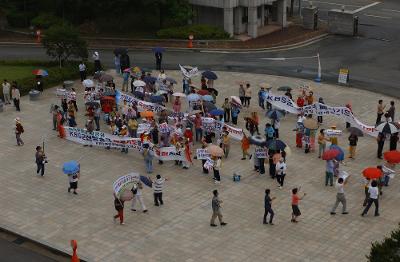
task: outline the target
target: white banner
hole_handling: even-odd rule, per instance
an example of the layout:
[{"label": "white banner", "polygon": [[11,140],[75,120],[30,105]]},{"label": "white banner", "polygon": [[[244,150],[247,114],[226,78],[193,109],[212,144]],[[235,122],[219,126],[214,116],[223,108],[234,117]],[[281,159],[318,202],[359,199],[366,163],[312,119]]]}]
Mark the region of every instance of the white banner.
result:
[{"label": "white banner", "polygon": [[128,103],[136,104],[139,112],[146,111],[151,111],[157,113],[162,111],[163,110],[168,110],[168,109],[158,104],[144,101],[130,95],[118,91],[116,96],[117,100],[117,102],[121,101],[125,101]]},{"label": "white banner", "polygon": [[113,188],[114,192],[117,196],[118,197],[125,191],[126,187],[130,186],[134,183],[138,183],[140,179],[140,178],[139,174],[135,173],[131,173],[120,177],[113,183]]},{"label": "white banner", "polygon": [[186,70],[185,68],[180,65],[179,66],[181,71],[184,77],[185,77],[189,79],[197,75],[199,71],[197,67],[192,68],[190,71]]},{"label": "white banner", "polygon": [[139,134],[139,135],[143,133],[150,132],[151,128],[151,124],[147,123],[141,123],[138,125],[137,134]]},{"label": "white banner", "polygon": [[203,166],[205,169],[209,170],[213,169],[214,161],[212,159],[208,158],[207,159],[207,160]]},{"label": "white banner", "polygon": [[342,134],[342,130],[326,129],[324,132],[327,137],[334,137],[341,136]]},{"label": "white banner", "polygon": [[196,150],[197,159],[202,160],[207,159],[211,157],[211,155],[208,151],[207,149],[203,149],[201,148]]},{"label": "white banner", "polygon": [[76,93],[68,90],[64,89],[57,88],[55,94],[56,92],[56,96],[59,98],[67,99],[67,103],[68,102],[72,100],[72,101],[76,101]]},{"label": "white banner", "polygon": [[302,107],[298,107],[297,104],[286,96],[276,96],[269,92],[266,97],[266,101],[279,108],[286,111],[291,113],[296,114],[304,113],[305,115],[310,114],[321,116],[326,116],[331,115],[336,116],[341,118],[345,121],[351,123],[355,127],[361,130],[365,133],[376,138],[379,132],[375,129],[375,126],[369,126],[364,124],[357,119],[347,107],[334,107],[319,103],[314,103],[313,105],[309,105]]},{"label": "white banner", "polygon": [[155,148],[154,147],[155,155],[159,160],[166,161],[178,160],[179,161],[186,161],[185,151],[183,150],[178,151],[177,152],[176,147],[172,146],[171,147],[167,147]]}]

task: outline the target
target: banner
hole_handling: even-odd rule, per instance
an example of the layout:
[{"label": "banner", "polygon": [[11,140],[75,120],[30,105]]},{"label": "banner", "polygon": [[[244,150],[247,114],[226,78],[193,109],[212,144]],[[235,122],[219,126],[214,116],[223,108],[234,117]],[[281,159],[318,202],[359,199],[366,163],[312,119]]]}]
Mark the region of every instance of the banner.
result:
[{"label": "banner", "polygon": [[113,183],[113,188],[114,192],[117,196],[118,197],[124,192],[126,188],[130,186],[134,183],[138,183],[140,179],[140,178],[139,174],[135,173],[131,173],[120,177]]},{"label": "banner", "polygon": [[342,134],[342,130],[326,129],[324,132],[327,137],[334,137],[341,136]]},{"label": "banner", "polygon": [[302,107],[298,107],[296,103],[286,96],[276,96],[269,92],[266,96],[266,101],[277,107],[290,113],[297,114],[304,113],[305,115],[310,114],[321,116],[329,116],[333,115],[341,118],[345,121],[351,123],[351,125],[361,130],[365,133],[376,138],[379,132],[375,128],[375,126],[369,126],[364,124],[356,118],[352,113],[349,108],[345,107],[334,107],[319,103],[314,103],[313,105],[309,105]]},{"label": "banner", "polygon": [[72,100],[72,101],[76,101],[76,93],[68,90],[64,89],[57,88],[55,93],[57,97],[63,99],[67,99],[67,103],[68,102]]},{"label": "banner", "polygon": [[117,103],[120,101],[126,101],[127,103],[136,104],[139,112],[146,111],[152,111],[156,113],[160,112],[164,110],[168,110],[167,108],[158,104],[144,101],[130,95],[117,91],[116,97]]},{"label": "banner", "polygon": [[185,151],[183,150],[176,151],[176,147],[172,146],[170,147],[168,147],[154,148],[156,158],[163,161],[170,161],[175,160],[182,161],[186,161]]},{"label": "banner", "polygon": [[164,123],[159,124],[158,127],[159,130],[161,134],[166,134],[170,132],[171,131],[169,126],[168,124],[164,122]]},{"label": "banner", "polygon": [[138,125],[137,134],[139,134],[139,135],[143,133],[150,132],[151,128],[151,124],[147,123],[141,123]]},{"label": "banner", "polygon": [[202,148],[196,150],[197,159],[202,160],[208,159],[212,156],[211,155],[208,151],[207,149],[200,149]]},{"label": "banner", "polygon": [[190,71],[186,70],[185,68],[180,65],[179,66],[183,76],[189,79],[190,79],[198,74],[199,71],[197,67],[192,68]]},{"label": "banner", "polygon": [[212,159],[208,158],[207,159],[207,160],[203,166],[204,168],[210,171],[212,168],[213,170],[214,161]]},{"label": "banner", "polygon": [[267,151],[268,149],[267,148],[257,147],[255,149],[255,154],[256,158],[260,158],[258,159],[264,158],[262,159],[268,158],[268,151]]}]

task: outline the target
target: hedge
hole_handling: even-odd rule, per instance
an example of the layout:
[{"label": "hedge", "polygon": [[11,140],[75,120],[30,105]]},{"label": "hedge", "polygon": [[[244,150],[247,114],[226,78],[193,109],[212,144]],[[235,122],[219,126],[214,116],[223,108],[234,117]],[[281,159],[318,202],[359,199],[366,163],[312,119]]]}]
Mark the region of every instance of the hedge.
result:
[{"label": "hedge", "polygon": [[222,29],[221,28],[208,25],[186,25],[188,26],[174,27],[159,30],[157,33],[157,37],[167,39],[187,39],[190,34],[194,34],[194,39],[228,39],[230,38],[229,34]]},{"label": "hedge", "polygon": [[47,29],[51,26],[56,25],[63,24],[63,20],[60,18],[54,15],[46,13],[44,13],[37,16],[31,20],[31,25],[41,29]]},{"label": "hedge", "polygon": [[382,242],[376,242],[372,244],[372,247],[370,253],[367,257],[370,262],[391,262],[400,261],[400,226],[399,228],[391,232],[391,233],[390,237],[386,237]]},{"label": "hedge", "polygon": [[[0,61],[1,65],[25,66],[29,65],[33,65],[48,71],[49,76],[43,78],[44,86],[45,89],[53,87],[62,83],[66,80],[71,80],[79,78],[79,72],[78,68],[79,62],[75,61],[70,61],[65,63],[65,65],[61,68],[58,67],[58,63],[53,61],[35,61],[24,60],[20,61]],[[34,88],[36,83],[34,74],[30,77],[25,77],[18,79],[9,79],[9,81],[16,81],[20,90],[21,95],[27,95],[30,90]],[[86,63],[87,69],[88,74],[94,74],[94,67],[92,63]]]}]

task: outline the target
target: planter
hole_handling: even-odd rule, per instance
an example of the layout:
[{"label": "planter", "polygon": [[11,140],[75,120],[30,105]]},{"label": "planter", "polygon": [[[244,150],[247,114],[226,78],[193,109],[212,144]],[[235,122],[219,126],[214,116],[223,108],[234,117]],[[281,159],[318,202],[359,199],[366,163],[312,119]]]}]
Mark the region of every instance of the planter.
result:
[{"label": "planter", "polygon": [[74,81],[66,80],[68,81],[64,81],[63,84],[64,89],[68,90],[69,92],[74,84]]},{"label": "planter", "polygon": [[29,94],[30,101],[35,101],[39,100],[40,96],[41,93],[37,90],[34,90],[34,89],[30,91]]}]

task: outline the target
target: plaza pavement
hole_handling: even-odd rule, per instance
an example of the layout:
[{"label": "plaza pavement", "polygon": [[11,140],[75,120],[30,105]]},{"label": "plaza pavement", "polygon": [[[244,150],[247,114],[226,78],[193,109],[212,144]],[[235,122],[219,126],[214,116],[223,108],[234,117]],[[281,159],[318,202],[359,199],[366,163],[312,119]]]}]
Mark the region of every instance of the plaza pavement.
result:
[{"label": "plaza pavement", "polygon": [[[283,190],[278,189],[276,181],[270,179],[268,175],[259,175],[253,171],[253,161],[241,161],[240,143],[232,141],[231,153],[222,165],[222,185],[215,186],[210,175],[202,175],[200,161],[194,160],[194,165],[187,171],[176,167],[172,161],[160,166],[154,160],[155,174],[159,173],[168,178],[164,191],[165,206],[155,208],[152,204],[152,189],[144,188],[144,198],[149,210],[147,214],[130,211],[130,203],[126,203],[124,226],[113,224],[112,217],[115,212],[113,205],[112,184],[117,177],[133,171],[144,173],[144,165],[141,155],[133,151],[126,155],[114,150],[110,151],[99,148],[89,148],[58,138],[52,128],[50,104],[59,102],[54,93],[54,89],[47,89],[39,101],[29,101],[28,97],[23,97],[21,103],[22,113],[17,113],[10,105],[0,115],[0,147],[1,185],[0,196],[1,208],[0,225],[17,232],[63,250],[70,250],[69,241],[75,238],[78,242],[78,254],[92,261],[187,261],[365,261],[372,241],[380,240],[396,227],[400,217],[399,202],[400,196],[398,176],[392,180],[380,201],[381,208],[380,217],[375,217],[370,213],[364,218],[360,216],[364,194],[360,171],[365,167],[383,163],[376,158],[376,139],[367,136],[359,139],[356,160],[347,160],[342,168],[352,174],[346,189],[349,214],[332,216],[328,214],[335,200],[336,192],[334,188],[324,186],[325,162],[318,159],[316,153],[307,154],[295,148],[295,116],[289,115],[282,122],[280,132],[282,139],[288,143],[293,153],[287,158],[288,172]],[[268,82],[273,86],[273,93],[281,85],[295,86],[306,83],[312,86],[316,98],[322,96],[329,105],[343,105],[351,101],[356,116],[365,123],[374,124],[377,99],[382,98],[387,104],[391,98],[355,89],[315,83],[289,78],[252,74],[218,72],[219,77],[214,86],[219,90],[218,105],[222,104],[224,97],[238,94],[237,80],[249,80],[253,87],[253,96],[250,109],[244,109],[240,115],[240,126],[244,126],[243,116],[248,115],[251,110],[257,110],[261,116],[261,128],[267,120],[257,105],[257,83]],[[68,180],[61,170],[62,162],[80,158],[81,172],[78,197],[67,193]],[[209,226],[212,191],[215,187],[219,190],[223,205],[223,214],[228,226],[213,228]],[[299,205],[303,214],[298,224],[291,223],[290,189],[299,186],[308,194]],[[275,213],[274,226],[262,224],[264,188],[271,188],[271,195],[278,198],[272,203]],[[46,144],[46,152],[49,160],[44,178],[36,175],[34,155],[36,145],[41,144],[44,137]],[[21,136],[25,142],[24,147],[16,147],[13,129],[14,119],[20,116],[26,132]],[[344,123],[338,119],[325,117],[324,128],[334,123],[340,129],[344,129]],[[83,109],[82,88],[77,81],[75,86],[79,93],[78,106]],[[234,171],[242,174],[242,182],[234,183],[231,178]],[[347,150],[347,135],[345,131],[338,144]],[[77,120],[80,127],[84,124],[83,113],[80,109]],[[166,72],[177,79],[181,79],[180,72]],[[179,83],[175,91],[182,91]],[[122,81],[117,78],[118,87]]]}]

